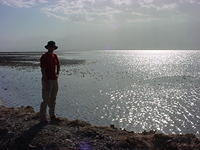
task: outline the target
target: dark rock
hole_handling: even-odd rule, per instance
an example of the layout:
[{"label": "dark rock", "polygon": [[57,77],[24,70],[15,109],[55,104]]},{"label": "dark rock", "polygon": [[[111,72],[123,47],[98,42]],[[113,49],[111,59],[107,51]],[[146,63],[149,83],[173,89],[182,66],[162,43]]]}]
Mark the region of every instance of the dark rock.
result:
[{"label": "dark rock", "polygon": [[172,137],[162,134],[155,134],[154,137],[154,143],[156,147],[162,148],[166,147],[164,146],[167,145],[168,141],[173,138],[170,138]]},{"label": "dark rock", "polygon": [[131,149],[145,150],[149,150],[150,147],[146,141],[138,138],[136,137],[123,137],[125,138],[121,138],[117,144],[117,145],[115,146],[120,147],[127,149],[129,149],[133,150]]},{"label": "dark rock", "polygon": [[99,133],[94,129],[90,128],[92,129],[88,128],[82,128],[81,130],[77,132],[78,134],[84,137],[88,137],[92,138],[99,137]]},{"label": "dark rock", "polygon": [[114,124],[111,124],[110,127],[114,129],[115,129],[115,128]]},{"label": "dark rock", "polygon": [[8,134],[8,130],[6,129],[0,128],[0,136],[2,137],[7,135]]},{"label": "dark rock", "polygon": [[79,120],[73,120],[75,121],[70,121],[68,124],[68,126],[75,127],[80,127],[91,126],[91,124],[87,122]]}]

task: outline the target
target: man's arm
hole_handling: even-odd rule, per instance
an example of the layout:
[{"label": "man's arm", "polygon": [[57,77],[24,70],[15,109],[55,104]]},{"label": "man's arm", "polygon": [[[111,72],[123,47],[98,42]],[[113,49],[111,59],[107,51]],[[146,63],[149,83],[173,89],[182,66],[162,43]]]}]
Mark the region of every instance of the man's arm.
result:
[{"label": "man's arm", "polygon": [[46,80],[47,78],[45,68],[45,62],[44,55],[42,55],[42,57],[40,59],[40,64],[42,76],[42,79]]},{"label": "man's arm", "polygon": [[57,75],[59,75],[60,71],[60,62],[56,54],[57,64],[57,73],[56,71]]},{"label": "man's arm", "polygon": [[46,80],[47,78],[45,70],[45,68],[41,68],[42,76],[42,78]]}]

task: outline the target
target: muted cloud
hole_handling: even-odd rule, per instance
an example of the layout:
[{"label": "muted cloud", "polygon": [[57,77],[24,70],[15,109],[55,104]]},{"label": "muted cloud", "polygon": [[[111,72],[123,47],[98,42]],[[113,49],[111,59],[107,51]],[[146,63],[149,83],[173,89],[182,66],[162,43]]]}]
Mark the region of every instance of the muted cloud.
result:
[{"label": "muted cloud", "polygon": [[35,6],[37,4],[48,3],[48,0],[0,0],[0,3],[4,5],[10,6],[10,7],[25,8],[29,8]]},{"label": "muted cloud", "polygon": [[178,4],[174,2],[170,3],[161,3],[157,4],[153,2],[155,1],[151,0],[148,0],[150,1],[140,1],[139,3],[141,7],[146,8],[151,8],[158,11],[168,10],[172,10],[177,8],[178,6]]},{"label": "muted cloud", "polygon": [[66,21],[83,21],[87,22],[94,21],[92,22],[113,21],[122,21],[120,20],[127,21],[148,20],[157,18],[158,19],[164,17],[171,17],[171,14],[179,15],[179,12],[183,10],[180,8],[189,5],[195,5],[200,4],[200,0],[175,0],[177,1],[171,0],[59,0],[55,1],[45,0],[0,0],[1,4],[13,7],[26,8],[34,7],[34,6],[46,3],[46,5],[40,8],[43,13],[50,17],[54,17],[61,20]]},{"label": "muted cloud", "polygon": [[114,4],[119,5],[128,5],[132,4],[132,1],[130,0],[112,0]]},{"label": "muted cloud", "polygon": [[182,14],[181,9],[184,5],[194,5],[199,4],[199,0],[175,0],[177,1],[171,0],[75,0],[60,0],[52,4],[45,7],[41,10],[49,16],[52,16],[63,20],[76,21],[96,21],[94,22],[101,21],[135,21],[142,20],[144,21],[158,19],[164,19],[161,17],[172,17],[172,13],[174,13],[174,16]]},{"label": "muted cloud", "polygon": [[42,8],[42,11],[48,15],[48,16],[52,16],[63,20],[76,21],[96,21],[94,22],[103,21],[119,21],[124,20],[122,21],[130,20],[145,19],[151,15],[142,12],[137,8],[140,7],[139,1],[127,0],[75,0],[77,1],[71,0],[60,0],[55,3],[46,7]]},{"label": "muted cloud", "polygon": [[196,4],[200,4],[200,1],[198,0],[180,0],[180,2],[185,3]]}]

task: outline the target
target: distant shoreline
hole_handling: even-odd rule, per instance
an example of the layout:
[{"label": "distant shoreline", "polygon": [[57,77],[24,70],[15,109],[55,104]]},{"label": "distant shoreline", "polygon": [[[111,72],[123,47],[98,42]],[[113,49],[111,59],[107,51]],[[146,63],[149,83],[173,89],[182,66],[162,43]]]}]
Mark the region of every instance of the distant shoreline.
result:
[{"label": "distant shoreline", "polygon": [[[82,50],[74,49],[71,49],[67,50],[58,50],[55,52],[74,52],[89,51],[199,51],[200,49],[80,49]],[[44,49],[40,49],[42,50],[39,50],[35,51],[37,50],[25,51],[0,51],[0,55],[2,53],[41,53],[47,51]]]},{"label": "distant shoreline", "polygon": [[[35,68],[39,68],[39,64],[40,56],[45,52],[0,52],[0,66],[4,66],[19,67],[24,67],[29,66]],[[61,65],[77,65],[84,64],[85,62],[85,60],[81,59],[62,59],[62,58],[60,59]]]}]

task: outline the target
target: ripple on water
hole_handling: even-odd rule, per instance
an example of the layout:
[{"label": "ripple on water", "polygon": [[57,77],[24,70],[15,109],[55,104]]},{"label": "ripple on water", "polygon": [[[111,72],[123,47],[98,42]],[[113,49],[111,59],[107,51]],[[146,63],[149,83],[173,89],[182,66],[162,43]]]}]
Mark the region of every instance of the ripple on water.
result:
[{"label": "ripple on water", "polygon": [[161,87],[159,88],[152,86],[136,85],[132,86],[122,89],[112,90],[102,94],[110,95],[110,99],[108,102],[103,108],[107,114],[102,115],[103,118],[107,117],[112,119],[113,123],[123,128],[124,128],[140,132],[144,130],[155,130],[160,131],[166,133],[194,133],[199,134],[199,116],[200,112],[199,107],[199,97],[196,89],[191,89],[177,88],[165,88]]}]

